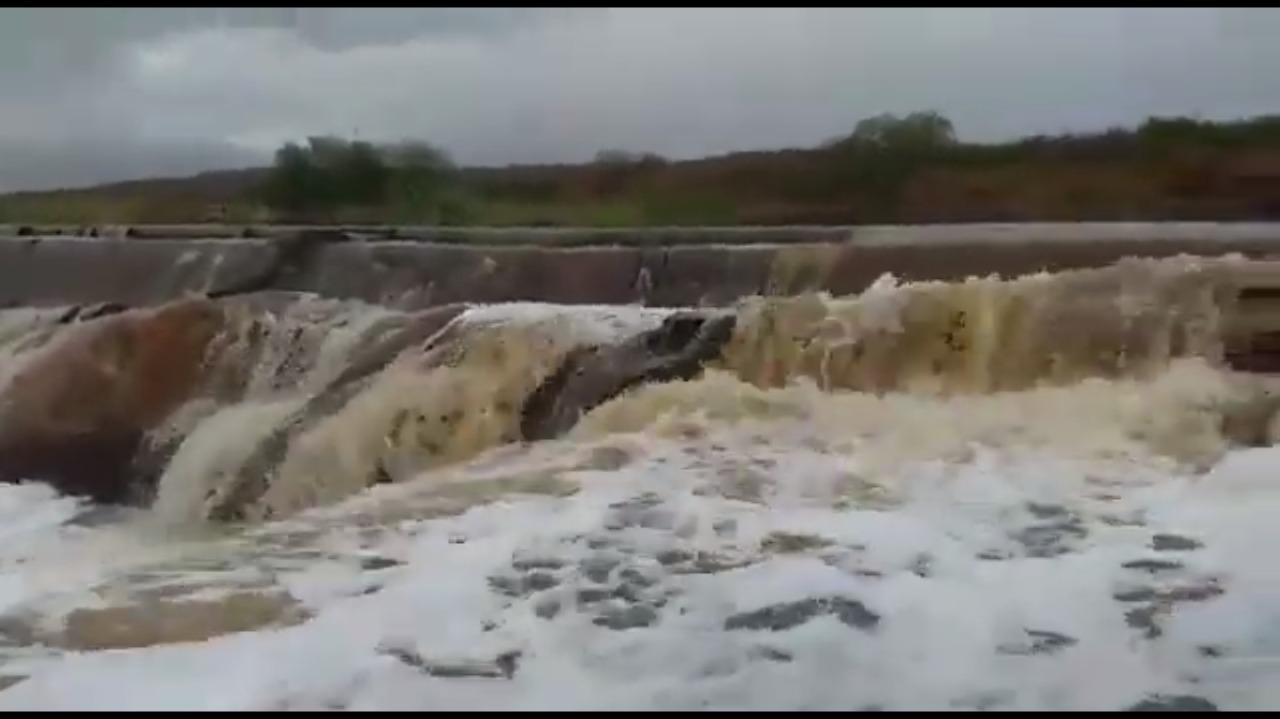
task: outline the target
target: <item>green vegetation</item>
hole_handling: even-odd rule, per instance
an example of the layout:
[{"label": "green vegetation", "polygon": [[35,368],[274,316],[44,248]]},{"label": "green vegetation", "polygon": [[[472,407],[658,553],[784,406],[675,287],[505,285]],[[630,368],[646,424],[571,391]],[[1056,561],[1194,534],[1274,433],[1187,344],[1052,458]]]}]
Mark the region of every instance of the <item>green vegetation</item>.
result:
[{"label": "green vegetation", "polygon": [[305,146],[289,143],[278,150],[272,167],[254,193],[277,218],[293,222],[331,222],[362,219],[400,223],[457,223],[465,217],[466,204],[456,168],[442,151],[426,143],[410,141],[388,146],[329,137],[311,137]]},{"label": "green vegetation", "polygon": [[281,147],[269,169],[202,174],[193,178],[120,183],[91,189],[0,196],[0,222],[115,224],[158,222],[357,222],[490,225],[592,226],[871,223],[1176,219],[1280,219],[1280,117],[1270,116],[1231,122],[1211,122],[1185,118],[1152,118],[1138,127],[1087,134],[1032,137],[1001,144],[966,143],[958,138],[950,120],[934,111],[900,116],[880,115],[859,121],[849,133],[814,148],[744,153],[676,162],[650,154],[603,149],[590,164],[458,169],[441,150],[421,141],[384,145],[320,137]]}]

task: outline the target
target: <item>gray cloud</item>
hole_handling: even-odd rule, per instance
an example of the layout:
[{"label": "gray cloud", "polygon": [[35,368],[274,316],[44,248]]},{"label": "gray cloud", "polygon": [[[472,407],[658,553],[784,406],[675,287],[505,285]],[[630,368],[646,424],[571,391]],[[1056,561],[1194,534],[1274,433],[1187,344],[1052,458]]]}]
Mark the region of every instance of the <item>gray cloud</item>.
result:
[{"label": "gray cloud", "polygon": [[690,157],[741,149],[815,144],[873,113],[935,108],[952,117],[962,135],[977,140],[1130,123],[1150,114],[1246,115],[1280,109],[1280,45],[1271,40],[1280,23],[1277,9],[957,8],[591,9],[587,10],[279,8],[107,9],[0,9],[0,189],[78,184],[258,163],[282,140],[322,132],[382,139],[421,137],[445,146],[463,163],[581,161],[606,146]]},{"label": "gray cloud", "polygon": [[[251,167],[263,164],[264,154],[221,142],[193,140],[178,142],[153,141],[118,138],[108,142],[94,139],[75,139],[62,143],[36,143],[0,142],[0,161],[4,161],[4,169],[0,169],[0,191],[85,186],[134,179],[189,176],[210,169]],[[11,183],[7,189],[2,183],[12,177]]]}]

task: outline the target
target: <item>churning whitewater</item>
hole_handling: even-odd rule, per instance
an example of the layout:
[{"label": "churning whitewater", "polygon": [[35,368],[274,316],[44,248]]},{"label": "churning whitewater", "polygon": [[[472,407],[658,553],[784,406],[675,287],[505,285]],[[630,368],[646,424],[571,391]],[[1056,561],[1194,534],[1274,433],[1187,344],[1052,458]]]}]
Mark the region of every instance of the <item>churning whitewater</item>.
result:
[{"label": "churning whitewater", "polygon": [[1230,283],[1246,260],[1180,258],[1013,279],[899,285],[887,276],[857,297],[753,297],[723,309],[535,305],[451,306],[411,312],[281,292],[183,301],[156,308],[27,308],[0,311],[0,480],[0,578],[0,708],[141,710],[420,709],[1264,709],[1280,702],[1280,572],[1262,553],[1280,535],[1273,388],[1264,377],[1233,372],[1224,358],[1249,319]]}]

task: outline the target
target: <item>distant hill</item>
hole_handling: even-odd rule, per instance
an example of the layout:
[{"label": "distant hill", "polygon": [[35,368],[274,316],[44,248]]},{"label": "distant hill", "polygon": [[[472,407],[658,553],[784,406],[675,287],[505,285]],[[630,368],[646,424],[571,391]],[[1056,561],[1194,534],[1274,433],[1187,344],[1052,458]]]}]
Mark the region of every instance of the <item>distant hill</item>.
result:
[{"label": "distant hill", "polygon": [[[467,197],[466,211],[449,220],[452,224],[539,225],[826,224],[1183,219],[1244,220],[1280,219],[1280,118],[1270,116],[1217,124],[1184,118],[1153,118],[1139,127],[1088,134],[1033,137],[1002,144],[975,144],[956,141],[945,118],[923,112],[903,118],[883,116],[862,121],[851,134],[818,147],[740,153],[683,161],[605,151],[592,163],[460,169],[456,176]],[[191,177],[127,181],[82,189],[0,195],[0,222],[123,223],[225,221],[271,221],[279,215],[266,208],[260,191],[272,168],[204,172]],[[358,211],[361,220],[403,222],[389,207],[372,206]]]},{"label": "distant hill", "polygon": [[42,191],[22,191],[0,195],[5,200],[25,200],[47,197],[72,196],[90,194],[100,197],[123,198],[142,194],[160,197],[199,197],[214,202],[231,202],[247,195],[270,171],[269,167],[200,172],[194,176],[154,178],[115,182],[83,188]]}]

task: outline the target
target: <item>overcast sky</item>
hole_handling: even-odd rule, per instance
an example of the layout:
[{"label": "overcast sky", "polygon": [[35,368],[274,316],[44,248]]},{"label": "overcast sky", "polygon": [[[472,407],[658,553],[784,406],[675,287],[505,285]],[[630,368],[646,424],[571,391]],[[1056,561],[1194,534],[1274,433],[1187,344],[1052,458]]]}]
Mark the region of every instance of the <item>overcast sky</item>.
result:
[{"label": "overcast sky", "polygon": [[372,139],[423,138],[442,146],[465,165],[584,160],[607,147],[686,157],[744,149],[810,145],[848,131],[860,117],[935,108],[953,119],[962,137],[982,140],[1134,122],[1154,113],[1229,117],[1280,111],[1280,9],[924,9],[444,9],[268,8],[132,9],[0,8],[0,190],[73,185],[263,163],[283,140],[328,133]]}]

